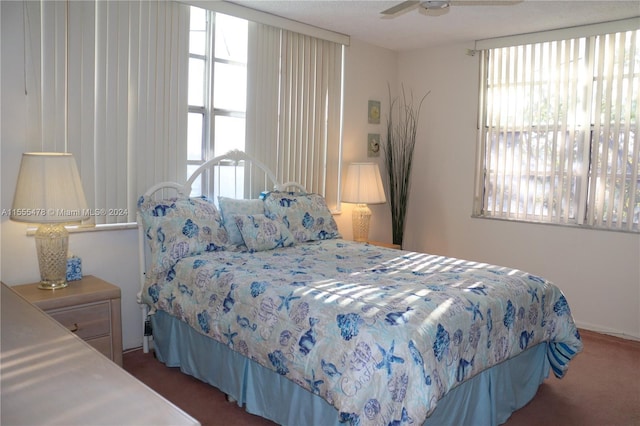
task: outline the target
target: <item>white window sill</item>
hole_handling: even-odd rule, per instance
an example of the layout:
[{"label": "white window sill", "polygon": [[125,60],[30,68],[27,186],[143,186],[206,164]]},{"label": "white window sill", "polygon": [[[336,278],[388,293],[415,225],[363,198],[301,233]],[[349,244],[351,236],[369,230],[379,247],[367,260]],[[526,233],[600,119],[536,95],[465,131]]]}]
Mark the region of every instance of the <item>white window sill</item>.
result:
[{"label": "white window sill", "polygon": [[[136,229],[138,224],[134,222],[132,223],[101,224],[99,225],[69,225],[65,227],[69,233],[100,232],[105,231]],[[37,226],[29,226],[26,231],[27,236],[33,236],[37,230]]]}]

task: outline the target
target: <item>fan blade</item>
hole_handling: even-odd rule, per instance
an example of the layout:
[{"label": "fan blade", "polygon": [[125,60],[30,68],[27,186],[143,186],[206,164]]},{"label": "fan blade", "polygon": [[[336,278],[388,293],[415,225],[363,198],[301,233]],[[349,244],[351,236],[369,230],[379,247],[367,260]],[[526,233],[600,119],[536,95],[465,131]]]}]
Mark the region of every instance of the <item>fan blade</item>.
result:
[{"label": "fan blade", "polygon": [[420,1],[416,0],[407,0],[381,12],[381,14],[386,15],[394,15],[404,10],[414,6],[420,3]]}]

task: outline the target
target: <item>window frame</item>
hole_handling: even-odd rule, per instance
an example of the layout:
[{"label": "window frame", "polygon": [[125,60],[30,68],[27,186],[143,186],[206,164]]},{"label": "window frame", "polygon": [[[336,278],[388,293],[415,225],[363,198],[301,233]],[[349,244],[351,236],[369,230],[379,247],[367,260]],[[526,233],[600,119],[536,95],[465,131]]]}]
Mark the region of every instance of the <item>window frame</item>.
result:
[{"label": "window frame", "polygon": [[[202,118],[201,157],[197,160],[187,158],[187,175],[185,179],[191,176],[192,172],[200,166],[215,157],[216,151],[215,125],[217,117],[226,117],[246,119],[246,107],[244,111],[215,107],[215,64],[225,64],[247,68],[247,61],[243,62],[216,56],[215,48],[216,42],[216,20],[219,13],[208,9],[202,9],[206,15],[205,55],[189,52],[189,59],[203,60],[204,64],[203,106],[188,104],[188,114],[199,114]],[[198,188],[194,187],[192,193],[212,194],[216,191],[212,186],[212,180],[208,170],[201,175]],[[192,10],[197,6],[191,6]]]},{"label": "window frame", "polygon": [[[213,133],[211,124],[212,120],[210,111],[213,100],[213,96],[211,88],[213,79],[212,61],[214,41],[213,38],[213,29],[215,13],[205,9],[206,22],[205,43],[205,51],[204,55],[193,53],[189,50],[189,62],[194,59],[203,61],[204,65],[202,106],[188,104],[187,108],[188,114],[196,114],[201,116],[202,122],[200,151],[202,156],[197,160],[190,159],[187,155],[187,173],[186,180],[192,173],[192,171],[196,169],[210,158],[211,154],[209,150],[209,141]],[[208,189],[208,184],[209,179],[201,180],[202,190],[205,194]],[[190,10],[193,10],[195,6],[190,6]]]}]

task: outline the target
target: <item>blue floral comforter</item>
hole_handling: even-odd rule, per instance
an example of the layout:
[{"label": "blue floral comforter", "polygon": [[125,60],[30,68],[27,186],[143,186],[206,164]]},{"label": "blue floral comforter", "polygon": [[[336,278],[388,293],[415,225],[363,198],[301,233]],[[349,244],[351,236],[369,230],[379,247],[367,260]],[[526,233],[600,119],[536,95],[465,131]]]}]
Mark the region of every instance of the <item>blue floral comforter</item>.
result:
[{"label": "blue floral comforter", "polygon": [[421,425],[447,391],[480,372],[509,358],[542,341],[550,341],[548,356],[556,376],[562,377],[570,359],[583,348],[565,297],[557,287],[542,278],[517,270],[432,255],[401,251],[334,239],[255,253],[213,252],[182,259],[169,271],[148,278],[143,293],[145,302],[186,322],[199,332],[213,338],[322,397],[339,410],[341,420],[355,424],[386,425],[407,420]]}]

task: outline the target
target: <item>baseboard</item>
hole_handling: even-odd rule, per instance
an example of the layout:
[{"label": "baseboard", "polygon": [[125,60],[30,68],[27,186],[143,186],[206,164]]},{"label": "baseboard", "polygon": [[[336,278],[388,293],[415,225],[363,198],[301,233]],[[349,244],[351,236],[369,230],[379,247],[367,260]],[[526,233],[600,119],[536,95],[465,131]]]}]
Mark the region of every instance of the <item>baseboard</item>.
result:
[{"label": "baseboard", "polygon": [[576,321],[576,326],[580,329],[582,329],[594,332],[608,335],[624,339],[636,341],[640,341],[640,335],[635,335],[626,333],[622,331],[610,329],[587,323]]}]

